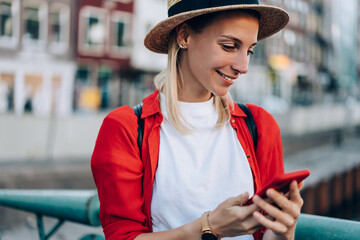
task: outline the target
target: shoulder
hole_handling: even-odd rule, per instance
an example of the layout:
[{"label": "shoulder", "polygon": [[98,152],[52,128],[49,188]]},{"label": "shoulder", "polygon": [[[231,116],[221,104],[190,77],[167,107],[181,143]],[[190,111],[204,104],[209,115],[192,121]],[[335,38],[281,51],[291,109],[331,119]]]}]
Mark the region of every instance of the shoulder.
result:
[{"label": "shoulder", "polygon": [[129,106],[124,105],[124,106],[119,107],[109,113],[105,118],[105,119],[115,121],[121,123],[126,123],[133,122],[137,118],[133,109]]},{"label": "shoulder", "polygon": [[246,104],[249,108],[253,116],[258,129],[260,129],[268,131],[279,131],[280,133],[280,129],[274,117],[267,111],[262,107],[254,104]]},{"label": "shoulder", "polygon": [[132,135],[136,133],[137,133],[137,116],[136,116],[134,111],[131,107],[127,106],[124,105],[112,111],[105,117],[103,121],[102,128],[113,132],[114,133],[118,132],[122,132],[122,134],[128,134]]},{"label": "shoulder", "polygon": [[274,117],[266,110],[262,107],[254,104],[246,104],[250,110],[256,122],[257,121],[271,121],[276,123],[276,121]]}]

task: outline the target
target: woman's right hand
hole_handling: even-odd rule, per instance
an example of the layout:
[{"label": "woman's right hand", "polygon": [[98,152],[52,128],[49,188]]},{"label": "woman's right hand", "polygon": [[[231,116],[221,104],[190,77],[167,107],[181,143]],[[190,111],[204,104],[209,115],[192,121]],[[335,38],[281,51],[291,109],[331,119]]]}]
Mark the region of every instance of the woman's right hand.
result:
[{"label": "woman's right hand", "polygon": [[209,224],[212,232],[214,232],[219,238],[228,237],[232,237],[241,235],[252,234],[256,231],[261,227],[260,223],[252,216],[254,212],[260,209],[254,204],[246,206],[241,206],[246,203],[249,198],[249,194],[247,192],[236,197],[229,198],[217,206],[214,210],[210,212],[209,217]]}]

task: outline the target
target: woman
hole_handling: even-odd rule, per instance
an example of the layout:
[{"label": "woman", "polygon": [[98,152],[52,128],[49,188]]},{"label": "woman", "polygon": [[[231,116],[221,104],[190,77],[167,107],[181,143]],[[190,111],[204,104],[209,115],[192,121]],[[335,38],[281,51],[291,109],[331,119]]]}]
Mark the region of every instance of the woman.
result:
[{"label": "woman", "polygon": [[267,191],[267,200],[254,196],[252,205],[244,205],[254,192],[269,181],[272,176],[283,173],[282,151],[279,127],[269,113],[256,105],[249,105],[257,126],[258,142],[256,151],[244,120],[245,114],[231,99],[228,93],[229,88],[240,75],[247,73],[249,60],[258,41],[282,29],[288,22],[288,13],[278,8],[260,5],[254,0],[222,0],[215,1],[169,0],[169,18],[160,23],[151,30],[145,40],[146,47],[153,51],[168,54],[168,67],[155,80],[157,91],[143,100],[144,138],[140,154],[137,143],[137,117],[129,106],[120,107],[106,117],[100,130],[92,158],[92,169],[100,200],[100,218],[107,239],[158,239],[210,240],[230,237],[230,239],[294,239],[295,226],[303,202],[296,182],[292,183],[287,197],[272,189]]}]

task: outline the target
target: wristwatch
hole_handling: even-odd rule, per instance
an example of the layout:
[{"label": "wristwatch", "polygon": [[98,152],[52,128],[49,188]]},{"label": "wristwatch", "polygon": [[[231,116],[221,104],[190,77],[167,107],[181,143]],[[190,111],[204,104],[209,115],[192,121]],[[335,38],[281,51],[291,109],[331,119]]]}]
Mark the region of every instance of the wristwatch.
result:
[{"label": "wristwatch", "polygon": [[202,240],[218,240],[218,236],[217,238],[216,234],[212,233],[209,224],[209,216],[210,212],[204,212],[201,218],[202,234]]}]

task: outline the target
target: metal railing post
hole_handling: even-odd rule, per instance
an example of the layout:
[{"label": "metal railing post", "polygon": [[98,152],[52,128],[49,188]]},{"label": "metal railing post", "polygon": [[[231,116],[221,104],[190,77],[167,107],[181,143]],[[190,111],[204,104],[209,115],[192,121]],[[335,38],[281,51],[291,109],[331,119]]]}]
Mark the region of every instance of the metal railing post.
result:
[{"label": "metal railing post", "polygon": [[40,214],[36,214],[36,218],[38,231],[39,237],[40,240],[46,240],[45,238],[45,234],[43,220],[41,215]]}]

